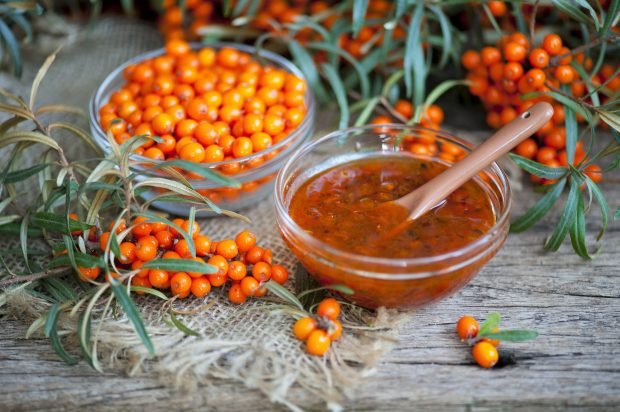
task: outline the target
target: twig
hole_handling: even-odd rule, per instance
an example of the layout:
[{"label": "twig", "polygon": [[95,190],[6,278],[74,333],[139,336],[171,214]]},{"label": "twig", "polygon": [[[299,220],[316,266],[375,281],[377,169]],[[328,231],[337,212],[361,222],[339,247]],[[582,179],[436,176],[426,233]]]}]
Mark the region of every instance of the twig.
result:
[{"label": "twig", "polygon": [[6,288],[8,286],[19,283],[27,282],[31,282],[47,278],[61,276],[67,274],[71,272],[70,268],[66,267],[52,269],[44,272],[39,272],[24,276],[16,276],[0,281],[0,289]]},{"label": "twig", "polygon": [[575,48],[568,52],[561,55],[554,56],[551,60],[550,63],[551,66],[557,65],[559,61],[566,57],[571,56],[571,57],[589,49],[597,46],[602,43],[609,41],[613,41],[617,40],[619,36],[615,34],[610,34],[610,35],[598,37],[590,42],[581,46]]}]

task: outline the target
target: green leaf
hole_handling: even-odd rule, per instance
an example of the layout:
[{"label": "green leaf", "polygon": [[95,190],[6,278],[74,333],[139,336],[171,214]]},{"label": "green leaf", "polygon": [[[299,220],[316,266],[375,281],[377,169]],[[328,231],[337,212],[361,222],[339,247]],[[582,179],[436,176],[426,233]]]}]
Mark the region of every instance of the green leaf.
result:
[{"label": "green leaf", "polygon": [[174,326],[186,335],[191,336],[200,336],[200,333],[190,328],[180,321],[176,316],[172,308],[172,306],[170,306],[169,312],[171,321]]},{"label": "green leaf", "polygon": [[529,93],[522,96],[521,95],[522,99],[526,99],[530,97],[543,96],[547,95],[551,97],[561,103],[566,107],[570,108],[573,112],[580,113],[589,123],[593,119],[591,114],[584,106],[573,99],[554,91],[548,91],[544,93],[537,92]]},{"label": "green leaf", "polygon": [[122,284],[112,277],[110,277],[110,282],[111,288],[117,300],[125,312],[126,315],[132,323],[136,332],[151,355],[155,355],[155,349],[151,340],[147,332],[140,315],[126,288]]},{"label": "green leaf", "polygon": [[441,83],[434,88],[428,95],[424,102],[424,106],[427,107],[431,105],[437,101],[441,96],[451,89],[455,87],[468,85],[470,82],[463,80],[446,80]]},{"label": "green leaf", "polygon": [[[74,251],[74,259],[77,266],[82,267],[90,267],[88,268],[99,267],[104,268],[105,265],[101,257]],[[48,266],[50,269],[60,267],[67,266],[71,266],[71,262],[70,258],[67,254],[63,254],[55,257],[49,262]]]},{"label": "green leaf", "polygon": [[57,331],[57,323],[59,311],[59,304],[55,303],[50,307],[44,329],[45,336],[49,338],[53,349],[57,353],[60,358],[69,364],[76,364],[77,360],[67,353],[63,346]]},{"label": "green leaf", "polygon": [[89,363],[93,366],[92,358],[91,353],[91,314],[81,313],[78,320],[77,334],[80,347],[82,351],[83,356],[87,359]]},{"label": "green leaf", "polygon": [[613,219],[615,220],[619,220],[620,218],[620,206],[619,206],[614,213]]},{"label": "green leaf", "polygon": [[[424,57],[420,37],[421,24],[424,10],[424,2],[418,1],[415,9],[412,14],[407,34],[405,50],[404,63],[405,83],[407,92],[407,96],[412,96],[414,92],[422,86],[422,90],[417,92],[413,101],[416,106],[422,102],[423,88],[425,79],[424,66]],[[414,87],[414,76],[416,79],[416,83]]]},{"label": "green leaf", "polygon": [[485,336],[487,335],[499,327],[501,320],[501,315],[496,312],[492,312],[487,315],[486,320],[481,324],[478,336]]},{"label": "green leaf", "polygon": [[575,3],[575,0],[553,0],[552,3],[561,11],[565,13],[575,20],[582,23],[590,23],[591,21],[579,8]]},{"label": "green leaf", "polygon": [[[33,225],[52,232],[66,233],[67,229],[67,217],[50,212],[37,212],[32,219],[32,223]],[[73,219],[69,219],[69,231],[85,231],[89,229],[93,226]]]},{"label": "green leaf", "polygon": [[309,87],[313,89],[316,93],[318,98],[322,101],[326,101],[326,93],[320,82],[319,74],[312,56],[295,40],[291,39],[288,43],[289,50],[292,56],[294,61],[303,73],[308,83]]},{"label": "green leaf", "polygon": [[565,176],[568,172],[567,168],[559,167],[550,167],[537,162],[515,154],[510,152],[509,157],[520,167],[529,173],[543,178],[553,180],[561,178]]},{"label": "green leaf", "polygon": [[4,41],[7,47],[13,63],[13,71],[16,77],[21,77],[22,73],[22,62],[20,48],[17,40],[11,30],[5,22],[0,18],[0,36]]},{"label": "green leaf", "polygon": [[551,189],[531,208],[524,214],[511,223],[510,230],[512,232],[518,233],[526,230],[532,226],[550,211],[562,193],[566,184],[566,179],[561,179],[551,187]]},{"label": "green leaf", "polygon": [[601,119],[607,124],[618,132],[620,132],[620,116],[617,115],[606,111],[601,110],[597,112],[599,113]]},{"label": "green leaf", "polygon": [[380,100],[379,97],[374,97],[368,102],[366,106],[356,119],[355,126],[357,127],[366,124]]},{"label": "green leaf", "polygon": [[168,300],[168,297],[165,295],[160,291],[152,288],[141,286],[131,284],[130,288],[130,292],[139,292],[148,294],[159,298],[163,300]]},{"label": "green leaf", "polygon": [[213,274],[218,272],[218,268],[212,265],[187,259],[156,259],[151,261],[145,262],[142,268],[147,269],[157,269],[180,272],[193,272],[207,274]]},{"label": "green leaf", "polygon": [[581,195],[579,184],[574,177],[571,180],[569,193],[564,206],[563,212],[557,225],[552,234],[545,244],[546,249],[555,251],[559,249],[560,245],[562,244],[575,217],[578,201],[578,199]]},{"label": "green leaf", "polygon": [[538,332],[531,330],[525,330],[514,329],[510,330],[506,330],[495,332],[490,332],[483,335],[479,334],[480,337],[485,337],[491,339],[496,339],[501,341],[514,342],[521,342],[535,339],[538,335]]},{"label": "green leaf", "polygon": [[588,252],[585,237],[586,230],[584,205],[582,196],[578,196],[575,214],[575,218],[570,222],[569,233],[572,245],[575,252],[581,257],[585,259],[592,259]]},{"label": "green leaf", "polygon": [[566,143],[566,149],[567,157],[569,164],[573,164],[575,156],[575,153],[578,136],[578,129],[576,115],[572,108],[568,106],[565,106],[565,121]]},{"label": "green leaf", "polygon": [[183,229],[178,225],[171,221],[161,216],[148,212],[141,212],[136,215],[142,216],[148,218],[148,222],[159,222],[164,223],[173,228],[180,233],[183,238],[187,241],[188,247],[192,256],[196,256],[195,245],[191,236]]},{"label": "green leaf", "polygon": [[368,9],[368,0],[355,0],[353,3],[352,19],[353,29],[353,37],[357,38],[358,35],[363,25],[367,9]]},{"label": "green leaf", "polygon": [[303,306],[297,297],[287,289],[281,285],[271,280],[267,281],[264,286],[272,293],[288,303],[302,310],[304,309]]},{"label": "green leaf", "polygon": [[[322,50],[327,52],[334,56],[340,56],[352,65],[359,78],[362,95],[365,98],[369,96],[370,88],[370,83],[366,72],[357,60],[349,53],[327,42],[312,42],[307,45],[308,48]],[[335,65],[333,67],[335,71]]]},{"label": "green leaf", "polygon": [[438,66],[442,69],[448,61],[452,47],[452,36],[450,23],[448,18],[441,8],[434,5],[429,7],[429,8],[437,17],[439,21],[442,34],[442,52]]},{"label": "green leaf", "polygon": [[37,94],[41,83],[44,77],[49,69],[51,65],[54,61],[59,50],[58,49],[50,55],[49,55],[39,69],[32,83],[30,96],[29,105],[30,110],[33,110],[35,103]]},{"label": "green leaf", "polygon": [[[0,226],[0,235],[19,236],[21,224],[17,223],[12,222],[12,223],[5,224]],[[28,226],[28,236],[33,237],[41,237],[43,234],[42,230],[39,228]]]},{"label": "green leaf", "polygon": [[9,184],[18,182],[26,179],[32,176],[49,167],[51,165],[47,163],[40,164],[27,168],[7,173],[3,181],[0,181],[0,183],[7,183]]},{"label": "green leaf", "polygon": [[349,120],[349,109],[345,90],[339,74],[333,66],[327,63],[323,63],[321,67],[327,78],[328,82],[329,82],[336,97],[340,110],[340,118],[339,127],[342,129],[347,127]]},{"label": "green leaf", "polygon": [[597,31],[601,30],[600,29],[600,23],[596,12],[590,4],[585,0],[573,0],[577,3],[582,7],[586,9],[590,15]]},{"label": "green leaf", "polygon": [[601,211],[602,227],[597,237],[597,241],[601,239],[605,231],[608,224],[610,213],[611,213],[610,208],[603,193],[596,183],[592,181],[590,177],[586,175],[586,183],[589,188],[593,194],[599,205]]},{"label": "green leaf", "polygon": [[[223,175],[214,170],[196,163],[178,159],[162,162],[156,163],[154,162],[152,166],[154,168],[168,167],[175,166],[190,172],[198,174],[213,182],[224,186],[238,188],[242,185],[237,181],[229,177]],[[143,160],[141,163],[145,163]]]},{"label": "green leaf", "polygon": [[610,28],[617,23],[618,18],[620,18],[620,0],[612,0],[609,5],[601,31],[601,35],[606,35]]}]

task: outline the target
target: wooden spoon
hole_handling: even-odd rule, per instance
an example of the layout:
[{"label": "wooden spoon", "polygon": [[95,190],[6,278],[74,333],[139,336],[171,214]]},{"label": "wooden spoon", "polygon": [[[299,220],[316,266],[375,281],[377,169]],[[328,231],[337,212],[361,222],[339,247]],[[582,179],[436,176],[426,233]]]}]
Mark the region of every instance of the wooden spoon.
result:
[{"label": "wooden spoon", "polygon": [[389,232],[388,237],[397,234],[402,230],[412,221],[420,217],[441,203],[449,195],[482,170],[533,134],[551,119],[553,112],[551,104],[544,102],[539,102],[520,115],[514,120],[503,127],[464,158],[418,188],[401,198],[382,204],[388,206],[400,206],[389,208],[393,211],[400,208],[403,214],[408,211],[406,219],[395,228]]}]

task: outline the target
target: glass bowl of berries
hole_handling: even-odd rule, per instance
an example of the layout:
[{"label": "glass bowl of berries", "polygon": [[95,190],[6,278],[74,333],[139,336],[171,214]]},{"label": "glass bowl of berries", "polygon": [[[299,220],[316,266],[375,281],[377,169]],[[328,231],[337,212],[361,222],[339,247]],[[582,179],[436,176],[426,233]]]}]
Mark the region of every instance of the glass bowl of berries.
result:
[{"label": "glass bowl of berries", "polygon": [[[109,154],[113,142],[120,145],[136,136],[145,136],[144,143],[134,148],[131,168],[156,176],[161,174],[162,163],[170,161],[198,193],[224,209],[237,211],[255,204],[272,193],[275,176],[289,156],[312,135],[315,112],[315,99],[300,70],[290,61],[277,54],[242,44],[221,43],[205,46],[172,39],[164,48],[145,53],[126,62],[109,74],[92,95],[89,107],[91,130],[96,142]],[[190,208],[187,203],[166,200],[162,192],[151,190],[140,194],[158,208],[177,215],[187,215]],[[208,178],[209,173],[184,168],[183,164],[212,170],[235,181],[234,185],[227,179]]]}]

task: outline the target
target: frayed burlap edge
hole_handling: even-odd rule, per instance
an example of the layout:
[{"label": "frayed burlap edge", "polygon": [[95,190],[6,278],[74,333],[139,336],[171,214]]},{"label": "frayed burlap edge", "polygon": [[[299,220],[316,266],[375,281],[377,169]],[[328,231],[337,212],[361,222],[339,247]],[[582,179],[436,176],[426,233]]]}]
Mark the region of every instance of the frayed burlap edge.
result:
[{"label": "frayed burlap edge", "polygon": [[[191,391],[196,390],[202,385],[217,385],[218,378],[239,381],[249,388],[259,390],[272,402],[279,403],[295,411],[302,411],[302,406],[289,396],[289,389],[296,386],[324,402],[330,410],[341,410],[343,401],[355,398],[355,389],[366,378],[372,375],[381,359],[398,341],[398,326],[409,316],[392,310],[380,309],[371,316],[365,315],[369,326],[346,332],[324,358],[305,356],[301,346],[298,361],[292,364],[286,361],[271,349],[257,342],[242,340],[237,341],[188,336],[160,321],[153,320],[146,326],[156,349],[156,356],[151,357],[127,319],[123,317],[119,319],[107,318],[100,322],[93,322],[92,330],[97,332],[96,348],[100,365],[104,368],[123,368],[129,376],[147,375],[160,377],[162,383]],[[22,291],[7,291],[6,296],[5,314],[21,320],[31,322],[45,315],[51,304]],[[65,343],[68,350],[77,350],[76,329],[77,314],[72,318],[68,312],[58,316],[58,331],[68,337]]]}]

